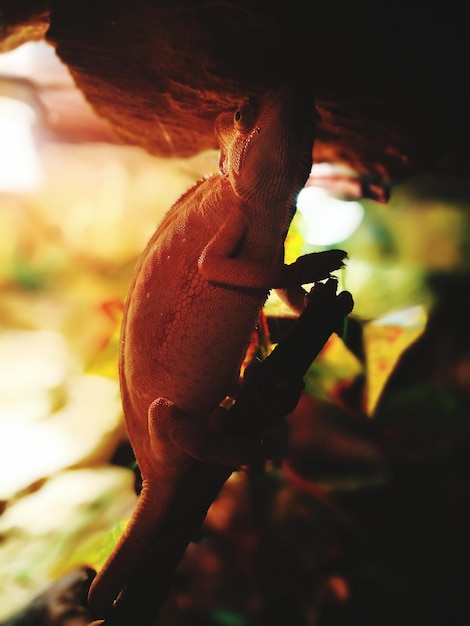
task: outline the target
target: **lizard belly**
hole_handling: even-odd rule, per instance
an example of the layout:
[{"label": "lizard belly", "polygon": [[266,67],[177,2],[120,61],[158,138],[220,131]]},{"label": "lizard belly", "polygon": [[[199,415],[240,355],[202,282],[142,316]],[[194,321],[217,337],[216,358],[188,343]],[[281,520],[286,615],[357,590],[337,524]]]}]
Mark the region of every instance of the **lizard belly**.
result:
[{"label": "lizard belly", "polygon": [[[203,420],[227,395],[238,378],[240,367],[256,325],[264,299],[257,293],[210,284],[201,277],[194,274],[192,282],[164,305],[165,297],[156,296],[148,298],[146,294],[140,303],[135,302],[124,323],[126,342],[121,358],[121,380],[126,389],[135,412],[146,420],[148,407],[157,397],[164,397],[171,401],[187,414]],[[197,299],[190,296],[197,289]]]}]

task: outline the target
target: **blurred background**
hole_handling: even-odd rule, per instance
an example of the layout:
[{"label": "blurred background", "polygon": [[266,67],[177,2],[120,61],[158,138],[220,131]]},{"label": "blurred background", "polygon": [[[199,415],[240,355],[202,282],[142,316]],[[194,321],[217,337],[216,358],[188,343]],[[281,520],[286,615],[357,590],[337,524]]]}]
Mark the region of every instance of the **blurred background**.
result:
[{"label": "blurred background", "polygon": [[[364,197],[356,172],[336,163],[318,163],[298,200],[298,211],[287,239],[287,262],[303,253],[341,247],[349,254],[346,268],[337,273],[340,289],[350,290],[356,303],[343,338],[333,335],[306,377],[306,388],[298,407],[289,418],[289,452],[285,462],[268,466],[265,472],[235,472],[210,510],[201,541],[190,546],[159,624],[296,624],[300,625],[371,624],[468,624],[468,467],[470,367],[469,318],[469,179],[426,173],[394,185],[387,203]],[[106,122],[92,111],[51,46],[44,42],[30,42],[0,56],[0,621],[10,625],[55,583],[88,567],[100,568],[135,504],[133,459],[126,440],[117,381],[117,353],[122,305],[136,260],[163,214],[195,181],[217,170],[218,152],[210,149],[188,159],[153,157],[141,148],[123,145]],[[292,320],[274,294],[264,307],[275,343]],[[33,623],[49,623],[45,611]]]}]

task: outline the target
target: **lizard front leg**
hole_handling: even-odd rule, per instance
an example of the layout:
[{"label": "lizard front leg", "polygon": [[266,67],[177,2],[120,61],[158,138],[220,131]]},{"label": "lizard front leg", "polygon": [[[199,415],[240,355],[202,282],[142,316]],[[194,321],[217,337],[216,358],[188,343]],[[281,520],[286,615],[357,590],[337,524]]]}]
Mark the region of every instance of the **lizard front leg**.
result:
[{"label": "lizard front leg", "polygon": [[290,309],[299,315],[305,310],[307,303],[307,293],[305,289],[300,285],[296,285],[294,286],[283,289],[277,288],[276,292],[282,301],[289,306]]},{"label": "lizard front leg", "polygon": [[328,278],[332,272],[342,267],[347,253],[341,250],[331,250],[303,255],[290,265],[283,264],[265,265],[237,257],[237,251],[241,249],[249,228],[249,224],[245,215],[239,209],[232,209],[221,227],[205,247],[200,256],[198,262],[199,270],[208,281],[236,287],[256,289],[284,289]]}]

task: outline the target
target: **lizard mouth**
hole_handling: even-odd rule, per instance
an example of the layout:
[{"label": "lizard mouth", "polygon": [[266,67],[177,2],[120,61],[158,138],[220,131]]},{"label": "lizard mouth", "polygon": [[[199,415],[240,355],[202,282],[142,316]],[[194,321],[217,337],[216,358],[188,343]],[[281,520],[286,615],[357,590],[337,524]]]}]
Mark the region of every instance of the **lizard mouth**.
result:
[{"label": "lizard mouth", "polygon": [[260,126],[256,126],[248,135],[242,138],[239,143],[241,144],[238,150],[234,151],[234,155],[233,161],[230,163],[231,171],[237,174],[240,174],[246,154],[249,148],[250,144],[254,137],[263,131]]}]

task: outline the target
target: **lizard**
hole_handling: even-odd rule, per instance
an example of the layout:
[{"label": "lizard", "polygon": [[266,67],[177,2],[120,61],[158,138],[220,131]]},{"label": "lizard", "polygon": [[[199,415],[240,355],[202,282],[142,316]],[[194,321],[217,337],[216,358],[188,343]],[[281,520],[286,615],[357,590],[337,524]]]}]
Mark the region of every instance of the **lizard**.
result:
[{"label": "lizard", "polygon": [[327,278],[344,264],[346,251],[332,250],[302,255],[293,264],[284,263],[284,242],[295,211],[295,198],[310,174],[317,114],[313,95],[298,83],[274,87],[245,100],[234,110],[223,111],[216,118],[215,129],[220,150],[219,171],[197,182],[167,211],[136,265],[124,306],[119,355],[119,375],[122,404],[128,435],[142,478],[142,487],[135,510],[117,545],[90,585],[87,604],[94,616],[105,617],[145,556],[171,506],[179,487],[196,461],[234,466],[258,463],[266,457],[260,438],[229,434],[216,427],[224,399],[235,393],[242,363],[270,290],[275,288],[298,314],[305,308],[304,285]]}]

